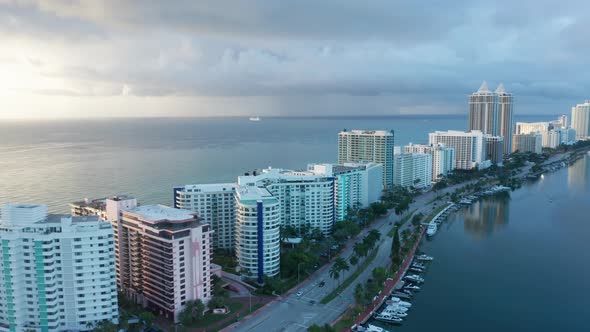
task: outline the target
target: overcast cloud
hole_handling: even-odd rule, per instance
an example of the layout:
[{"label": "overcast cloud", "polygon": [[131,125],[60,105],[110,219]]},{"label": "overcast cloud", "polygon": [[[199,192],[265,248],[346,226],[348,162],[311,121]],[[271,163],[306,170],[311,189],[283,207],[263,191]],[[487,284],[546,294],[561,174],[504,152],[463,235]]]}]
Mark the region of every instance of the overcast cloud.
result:
[{"label": "overcast cloud", "polygon": [[0,114],[8,117],[26,114],[47,116],[228,115],[339,115],[442,113],[466,113],[466,95],[476,90],[484,79],[493,87],[501,82],[517,97],[517,112],[552,114],[568,112],[570,106],[588,97],[589,78],[587,74],[590,29],[586,23],[590,1],[559,2],[546,0],[492,1],[365,1],[349,0],[327,1],[254,1],[162,1],[0,0],[0,89],[5,96]]}]

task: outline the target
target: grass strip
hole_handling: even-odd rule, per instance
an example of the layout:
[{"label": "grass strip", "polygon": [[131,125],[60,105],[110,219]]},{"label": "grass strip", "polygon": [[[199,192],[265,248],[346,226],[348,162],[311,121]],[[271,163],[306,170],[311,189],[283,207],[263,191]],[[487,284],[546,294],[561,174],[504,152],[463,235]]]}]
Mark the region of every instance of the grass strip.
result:
[{"label": "grass strip", "polygon": [[378,251],[378,247],[373,250],[373,251],[362,264],[358,266],[354,273],[350,276],[339,286],[333,291],[321,300],[320,303],[325,304],[329,303],[332,300],[340,293],[350,285],[363,271],[367,269],[376,256]]}]

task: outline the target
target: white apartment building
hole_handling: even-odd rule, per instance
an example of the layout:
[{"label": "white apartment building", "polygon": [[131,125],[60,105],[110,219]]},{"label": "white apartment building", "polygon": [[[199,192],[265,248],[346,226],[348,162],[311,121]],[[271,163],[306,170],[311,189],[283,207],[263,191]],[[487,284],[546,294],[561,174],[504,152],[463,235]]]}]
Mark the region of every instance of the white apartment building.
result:
[{"label": "white apartment building", "polygon": [[256,278],[259,283],[263,282],[264,275],[271,277],[278,275],[280,271],[280,241],[281,207],[278,199],[265,188],[256,186],[253,182],[246,185],[238,187],[236,191],[236,215],[235,250],[241,274],[251,278]]},{"label": "white apartment building", "polygon": [[546,140],[544,141],[542,145],[549,148],[557,148],[561,143],[561,130],[559,129],[552,129],[548,131],[548,132]]},{"label": "white apartment building", "polygon": [[29,331],[47,332],[60,331],[89,331],[96,323],[105,320],[118,324],[118,307],[113,231],[109,223],[101,222],[97,216],[78,217],[69,215],[47,214],[47,207],[43,205],[21,204],[6,204],[2,210],[0,222],[0,285],[0,332]]},{"label": "white apartment building", "polygon": [[436,131],[432,133],[429,133],[429,144],[442,144],[447,147],[453,148],[455,152],[455,157],[454,168],[459,169],[468,170],[476,168],[483,169],[490,166],[491,162],[485,158],[485,135],[480,131],[475,130],[470,132],[466,132],[449,130],[450,131]]},{"label": "white apartment building", "polygon": [[381,197],[383,189],[382,173],[383,165],[374,163],[345,163],[341,165],[335,164],[312,164],[308,165],[308,171],[314,174],[335,178],[334,201],[335,207],[336,221],[341,221],[346,219],[349,209],[367,208],[371,203],[378,202]]},{"label": "white apartment building", "polygon": [[444,144],[429,145],[423,144],[415,144],[411,143],[404,147],[404,153],[432,154],[432,182],[438,182],[442,177],[446,175],[454,169],[455,155],[454,149],[449,147],[445,147]]},{"label": "white apartment building", "polygon": [[253,186],[266,188],[278,200],[280,207],[280,217],[281,225],[285,226],[289,225],[299,229],[306,224],[310,229],[317,228],[325,234],[329,234],[335,221],[334,204],[335,178],[323,175],[317,175],[308,171],[297,171],[269,168],[250,175],[238,176],[238,186]]},{"label": "white apartment building", "polygon": [[515,134],[528,134],[536,132],[543,133],[547,132],[550,128],[550,126],[549,122],[535,122],[531,123],[521,122],[516,122],[515,130]]},{"label": "white apartment building", "polygon": [[424,154],[420,153],[402,153],[394,155],[395,164],[394,169],[394,184],[399,186],[421,188],[426,187],[431,185],[432,175],[432,155],[429,153]]},{"label": "white apartment building", "polygon": [[235,241],[234,235],[235,223],[235,191],[238,184],[232,183],[221,183],[219,184],[197,184],[174,188],[174,207],[189,210],[196,212],[203,222],[210,224],[213,230],[213,248],[232,249]]},{"label": "white apartment building", "polygon": [[542,153],[542,135],[536,132],[528,134],[517,134],[513,135],[513,152],[531,152],[539,154]]},{"label": "white apartment building", "polygon": [[583,104],[579,104],[573,107],[571,111],[571,127],[576,130],[577,139],[586,139],[590,137],[590,100],[586,100]]},{"label": "white apartment building", "polygon": [[374,130],[354,130],[350,131],[344,130],[338,134],[338,164],[343,164],[349,162],[373,162],[383,165],[383,182],[385,189],[390,188],[393,184],[393,161],[394,131]]},{"label": "white apartment building", "polygon": [[110,217],[119,216],[117,223],[119,227],[118,237],[120,242],[118,267],[120,272],[120,286],[127,296],[143,306],[149,308],[168,318],[172,318],[176,322],[180,313],[187,301],[199,299],[206,303],[212,298],[211,269],[212,231],[210,225],[201,223],[195,213],[189,210],[177,209],[161,205],[147,205],[130,208],[118,209],[119,203],[124,201],[107,200],[107,207]]}]

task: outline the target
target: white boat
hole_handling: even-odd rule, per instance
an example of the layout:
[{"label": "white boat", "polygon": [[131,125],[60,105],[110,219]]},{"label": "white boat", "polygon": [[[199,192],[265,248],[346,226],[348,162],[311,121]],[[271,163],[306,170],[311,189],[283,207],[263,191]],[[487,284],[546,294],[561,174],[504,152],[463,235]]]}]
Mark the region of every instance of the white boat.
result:
[{"label": "white boat", "polygon": [[254,121],[256,122],[261,120],[260,117],[256,116],[254,117],[250,117],[249,119],[250,121]]},{"label": "white boat", "polygon": [[419,263],[414,263],[413,262],[412,267],[421,269],[425,269],[427,267],[423,264]]},{"label": "white boat", "polygon": [[420,290],[420,287],[416,285],[408,284],[410,285],[405,285],[404,288],[411,290]]},{"label": "white boat", "polygon": [[409,310],[408,307],[403,307],[395,303],[390,303],[390,301],[388,301],[388,304],[385,309],[382,310],[382,313],[388,313],[392,314],[399,313],[405,313]]},{"label": "white boat", "polygon": [[367,332],[388,332],[388,330],[384,330],[386,329],[374,325],[368,324],[365,330],[364,328],[364,331]]},{"label": "white boat", "polygon": [[403,319],[402,318],[398,316],[385,313],[382,313],[375,316],[376,321],[377,320],[389,323],[398,323],[402,322]]},{"label": "white boat", "polygon": [[417,275],[406,275],[404,278],[404,279],[420,283],[424,282],[424,279],[421,277]]},{"label": "white boat", "polygon": [[427,229],[426,233],[428,236],[432,236],[436,234],[437,230],[437,226],[436,223],[430,223]]},{"label": "white boat", "polygon": [[408,308],[412,306],[412,304],[408,302],[402,301],[400,298],[396,297],[392,297],[391,299],[392,303],[399,305],[399,306]]},{"label": "white boat", "polygon": [[427,261],[432,261],[434,258],[430,256],[423,254],[416,256],[417,261],[418,260]]}]

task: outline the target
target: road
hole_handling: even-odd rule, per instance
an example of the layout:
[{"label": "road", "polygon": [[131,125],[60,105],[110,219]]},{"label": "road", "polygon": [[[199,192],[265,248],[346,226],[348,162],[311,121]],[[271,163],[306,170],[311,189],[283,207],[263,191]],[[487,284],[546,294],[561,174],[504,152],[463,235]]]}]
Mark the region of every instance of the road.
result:
[{"label": "road", "polygon": [[[365,283],[371,276],[371,272],[375,267],[388,265],[392,238],[386,235],[400,218],[390,211],[388,215],[376,221],[354,239],[349,241],[339,256],[348,259],[353,253],[352,248],[355,242],[363,238],[370,230],[375,229],[379,230],[382,236],[377,249],[377,255],[371,264],[337,297],[327,304],[319,304],[322,299],[338,286],[338,280],[333,280],[328,273],[330,265],[325,266],[314,274],[293,293],[281,299],[254,317],[240,321],[233,327],[232,331],[306,331],[309,326],[313,324],[321,325],[335,321],[354,301],[354,287],[360,282]],[[448,191],[452,191],[456,187],[450,187],[435,193],[426,193],[416,198],[415,202],[411,206],[409,211],[416,210],[426,215],[430,213],[434,207],[433,204],[426,205],[438,195],[442,195]],[[356,267],[353,267],[342,275],[340,281],[344,280],[355,271]],[[406,223],[402,229],[410,227],[411,223]],[[326,284],[322,287],[318,286],[322,280]],[[296,296],[298,291],[302,292],[302,296]]]}]

